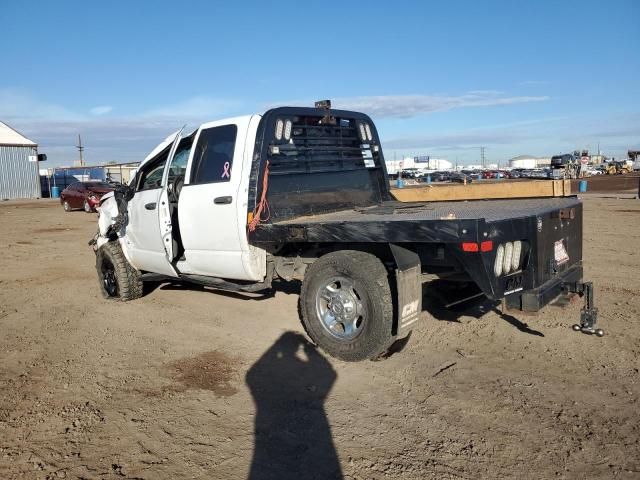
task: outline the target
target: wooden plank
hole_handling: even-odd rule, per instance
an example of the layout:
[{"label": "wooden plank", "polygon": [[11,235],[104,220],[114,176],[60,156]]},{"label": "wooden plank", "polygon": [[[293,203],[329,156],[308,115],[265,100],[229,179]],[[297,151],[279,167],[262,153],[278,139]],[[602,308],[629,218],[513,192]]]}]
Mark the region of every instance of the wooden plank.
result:
[{"label": "wooden plank", "polygon": [[400,189],[392,188],[391,193],[398,200],[404,202],[441,201],[474,200],[518,198],[553,197],[571,196],[571,186],[569,180],[532,180],[530,181],[502,181],[489,183],[477,182],[466,184],[433,184],[414,187],[408,187]]}]

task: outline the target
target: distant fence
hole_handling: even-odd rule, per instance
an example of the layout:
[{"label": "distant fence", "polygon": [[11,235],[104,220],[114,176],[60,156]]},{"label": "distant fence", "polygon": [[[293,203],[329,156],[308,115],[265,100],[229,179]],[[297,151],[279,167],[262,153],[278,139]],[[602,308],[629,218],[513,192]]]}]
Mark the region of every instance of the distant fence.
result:
[{"label": "distant fence", "polygon": [[115,182],[128,184],[134,176],[139,164],[135,162],[129,163],[116,163],[99,166],[75,167],[63,167],[48,169],[46,174],[40,175],[41,190],[43,197],[51,197],[51,188],[55,186],[62,190],[72,184],[81,181],[96,181]]},{"label": "distant fence", "polygon": [[56,168],[47,175],[40,175],[40,180],[43,199],[51,196],[51,187],[55,186],[59,187],[61,191],[68,186],[79,181],[104,181],[108,178],[104,167],[76,167],[72,168]]}]

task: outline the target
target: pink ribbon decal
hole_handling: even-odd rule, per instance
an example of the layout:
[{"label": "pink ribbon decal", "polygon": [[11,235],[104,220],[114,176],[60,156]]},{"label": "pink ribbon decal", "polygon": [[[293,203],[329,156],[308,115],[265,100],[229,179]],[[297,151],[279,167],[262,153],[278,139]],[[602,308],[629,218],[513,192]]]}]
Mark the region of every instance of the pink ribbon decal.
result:
[{"label": "pink ribbon decal", "polygon": [[230,164],[229,162],[225,162],[224,165],[224,170],[221,176],[221,178],[225,178],[230,179],[230,173],[229,168],[230,170]]}]

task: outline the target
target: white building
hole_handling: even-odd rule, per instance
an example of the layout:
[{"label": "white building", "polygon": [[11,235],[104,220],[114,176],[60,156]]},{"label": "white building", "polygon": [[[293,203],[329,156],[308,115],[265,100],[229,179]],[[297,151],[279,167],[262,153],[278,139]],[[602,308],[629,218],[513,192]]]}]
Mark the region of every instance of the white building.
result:
[{"label": "white building", "polygon": [[392,175],[397,174],[399,170],[410,168],[417,168],[424,171],[432,171],[453,170],[453,163],[446,159],[435,158],[431,158],[427,161],[422,161],[416,162],[413,157],[406,157],[401,160],[386,160],[387,172]]},{"label": "white building", "polygon": [[509,160],[509,165],[511,168],[534,169],[537,167],[538,158],[533,156],[527,155],[520,155]]}]

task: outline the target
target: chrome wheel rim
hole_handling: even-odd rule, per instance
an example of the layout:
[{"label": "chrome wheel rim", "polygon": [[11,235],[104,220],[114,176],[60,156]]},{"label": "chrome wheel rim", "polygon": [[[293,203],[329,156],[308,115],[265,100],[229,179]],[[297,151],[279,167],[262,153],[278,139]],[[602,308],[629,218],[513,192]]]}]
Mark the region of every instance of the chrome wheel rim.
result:
[{"label": "chrome wheel rim", "polygon": [[88,202],[88,201],[85,200],[84,204],[84,208],[87,213],[91,212],[91,208]]},{"label": "chrome wheel rim", "polygon": [[366,320],[366,310],[363,298],[358,292],[352,279],[340,276],[331,278],[327,281],[323,282],[316,293],[316,315],[324,330],[334,338],[341,341],[351,341],[361,333]]}]

